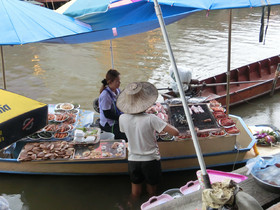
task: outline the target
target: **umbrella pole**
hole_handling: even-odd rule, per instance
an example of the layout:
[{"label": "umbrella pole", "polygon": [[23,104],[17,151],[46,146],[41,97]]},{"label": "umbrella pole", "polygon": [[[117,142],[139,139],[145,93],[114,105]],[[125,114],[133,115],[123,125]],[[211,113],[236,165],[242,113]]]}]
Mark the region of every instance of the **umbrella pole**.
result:
[{"label": "umbrella pole", "polygon": [[1,58],[2,67],[3,79],[4,89],[6,89],[6,81],[5,74],[4,59],[3,52],[3,48],[4,47],[0,46]]},{"label": "umbrella pole", "polygon": [[111,60],[111,64],[113,70],[114,68],[114,62],[113,53],[112,40],[110,40],[110,46]]},{"label": "umbrella pole", "polygon": [[232,9],[230,9],[229,12],[229,23],[228,40],[228,52],[227,69],[227,85],[226,94],[227,92],[226,99],[226,114],[229,115],[229,111],[230,97],[230,70],[231,66],[230,68],[231,60],[231,39],[232,23]]},{"label": "umbrella pole", "polygon": [[188,123],[191,133],[196,153],[202,174],[205,186],[205,188],[211,188],[210,180],[208,175],[203,157],[200,146],[198,142],[197,134],[194,128],[193,122],[189,110],[184,91],[183,90],[181,81],[179,76],[177,67],[171,46],[169,40],[165,26],[164,20],[163,19],[161,10],[157,0],[154,0],[154,5],[157,17],[159,21],[160,26],[163,36],[167,49],[171,62],[171,64],[174,70],[175,77],[178,87],[183,106]]}]

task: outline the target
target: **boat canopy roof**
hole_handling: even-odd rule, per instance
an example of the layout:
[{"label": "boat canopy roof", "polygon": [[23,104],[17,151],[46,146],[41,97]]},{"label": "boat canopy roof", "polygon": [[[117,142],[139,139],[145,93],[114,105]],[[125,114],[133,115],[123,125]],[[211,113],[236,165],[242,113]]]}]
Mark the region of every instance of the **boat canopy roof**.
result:
[{"label": "boat canopy roof", "polygon": [[[85,33],[67,37],[50,40],[46,42],[57,43],[67,43],[71,44],[78,43],[94,42],[99,41],[108,40],[141,33],[155,29],[159,27],[158,19],[155,13],[153,0],[117,0],[113,1],[107,0],[101,0],[97,1],[91,0],[72,0],[56,10],[58,12],[73,17],[92,26],[93,32]],[[189,0],[158,0],[160,5],[165,23],[167,25],[186,17],[191,14],[198,11],[205,10],[230,9],[258,7],[268,5],[275,5],[280,4],[280,0],[270,0],[269,2],[264,0],[195,0],[197,1]]]}]

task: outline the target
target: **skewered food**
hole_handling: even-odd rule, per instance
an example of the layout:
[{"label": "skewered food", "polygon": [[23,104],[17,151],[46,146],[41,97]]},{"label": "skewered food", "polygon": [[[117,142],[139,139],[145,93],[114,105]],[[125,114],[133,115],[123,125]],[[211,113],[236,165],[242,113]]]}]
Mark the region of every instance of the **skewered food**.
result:
[{"label": "skewered food", "polygon": [[64,124],[64,123],[60,125],[59,124],[57,131],[58,132],[62,132],[60,133],[66,132],[70,130],[70,126],[68,124]]},{"label": "skewered food", "polygon": [[55,121],[58,122],[63,122],[69,118],[69,116],[65,113],[63,114],[55,114]]},{"label": "skewered food", "polygon": [[61,133],[58,132],[54,134],[54,137],[58,139],[63,139],[69,136],[69,133],[65,132]]},{"label": "skewered food", "polygon": [[49,131],[54,132],[58,130],[59,126],[58,124],[48,124],[48,125],[44,127],[44,131]]},{"label": "skewered food", "polygon": [[206,123],[208,122],[211,122],[212,121],[211,118],[208,118],[204,120],[202,121]]}]

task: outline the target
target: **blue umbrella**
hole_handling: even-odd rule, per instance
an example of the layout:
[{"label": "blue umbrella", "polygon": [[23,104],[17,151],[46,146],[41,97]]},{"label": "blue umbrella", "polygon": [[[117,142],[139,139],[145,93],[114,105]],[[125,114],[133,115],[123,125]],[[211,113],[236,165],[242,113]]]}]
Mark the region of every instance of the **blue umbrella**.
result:
[{"label": "blue umbrella", "polygon": [[52,10],[21,1],[17,0],[0,0],[0,39],[2,63],[3,76],[4,84],[4,89],[6,89],[5,75],[4,66],[3,52],[2,45],[17,45],[29,43],[38,42],[49,39],[53,38],[66,36],[73,35],[80,33],[88,32],[92,31],[91,27],[73,18],[63,15],[57,13]]},{"label": "blue umbrella", "polygon": [[73,18],[63,15],[57,13],[52,10],[42,7],[21,1],[17,0],[0,0],[0,45],[16,45],[37,42],[48,39],[65,36],[72,35],[79,33],[87,32],[92,31],[90,27],[78,21]]}]

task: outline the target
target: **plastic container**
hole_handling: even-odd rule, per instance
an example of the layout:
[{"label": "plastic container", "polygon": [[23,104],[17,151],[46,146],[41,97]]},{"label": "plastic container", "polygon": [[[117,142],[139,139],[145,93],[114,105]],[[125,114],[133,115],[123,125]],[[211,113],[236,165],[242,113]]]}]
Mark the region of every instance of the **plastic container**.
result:
[{"label": "plastic container", "polygon": [[146,210],[154,207],[167,202],[171,200],[173,200],[173,199],[170,195],[166,194],[163,194],[159,196],[154,196],[152,197],[146,202],[141,205],[141,210]]},{"label": "plastic container", "polygon": [[104,132],[100,134],[100,139],[103,140],[114,140],[115,139],[115,135],[112,133],[108,132]]},{"label": "plastic container", "polygon": [[164,192],[163,193],[163,194],[167,194],[171,196],[171,197],[175,199],[183,196],[183,194],[181,193],[179,188],[172,188],[174,189],[170,189]]},{"label": "plastic container", "polygon": [[186,195],[194,192],[199,190],[201,187],[201,186],[198,180],[194,181],[190,181],[185,185],[180,188],[180,192],[184,195]]}]

